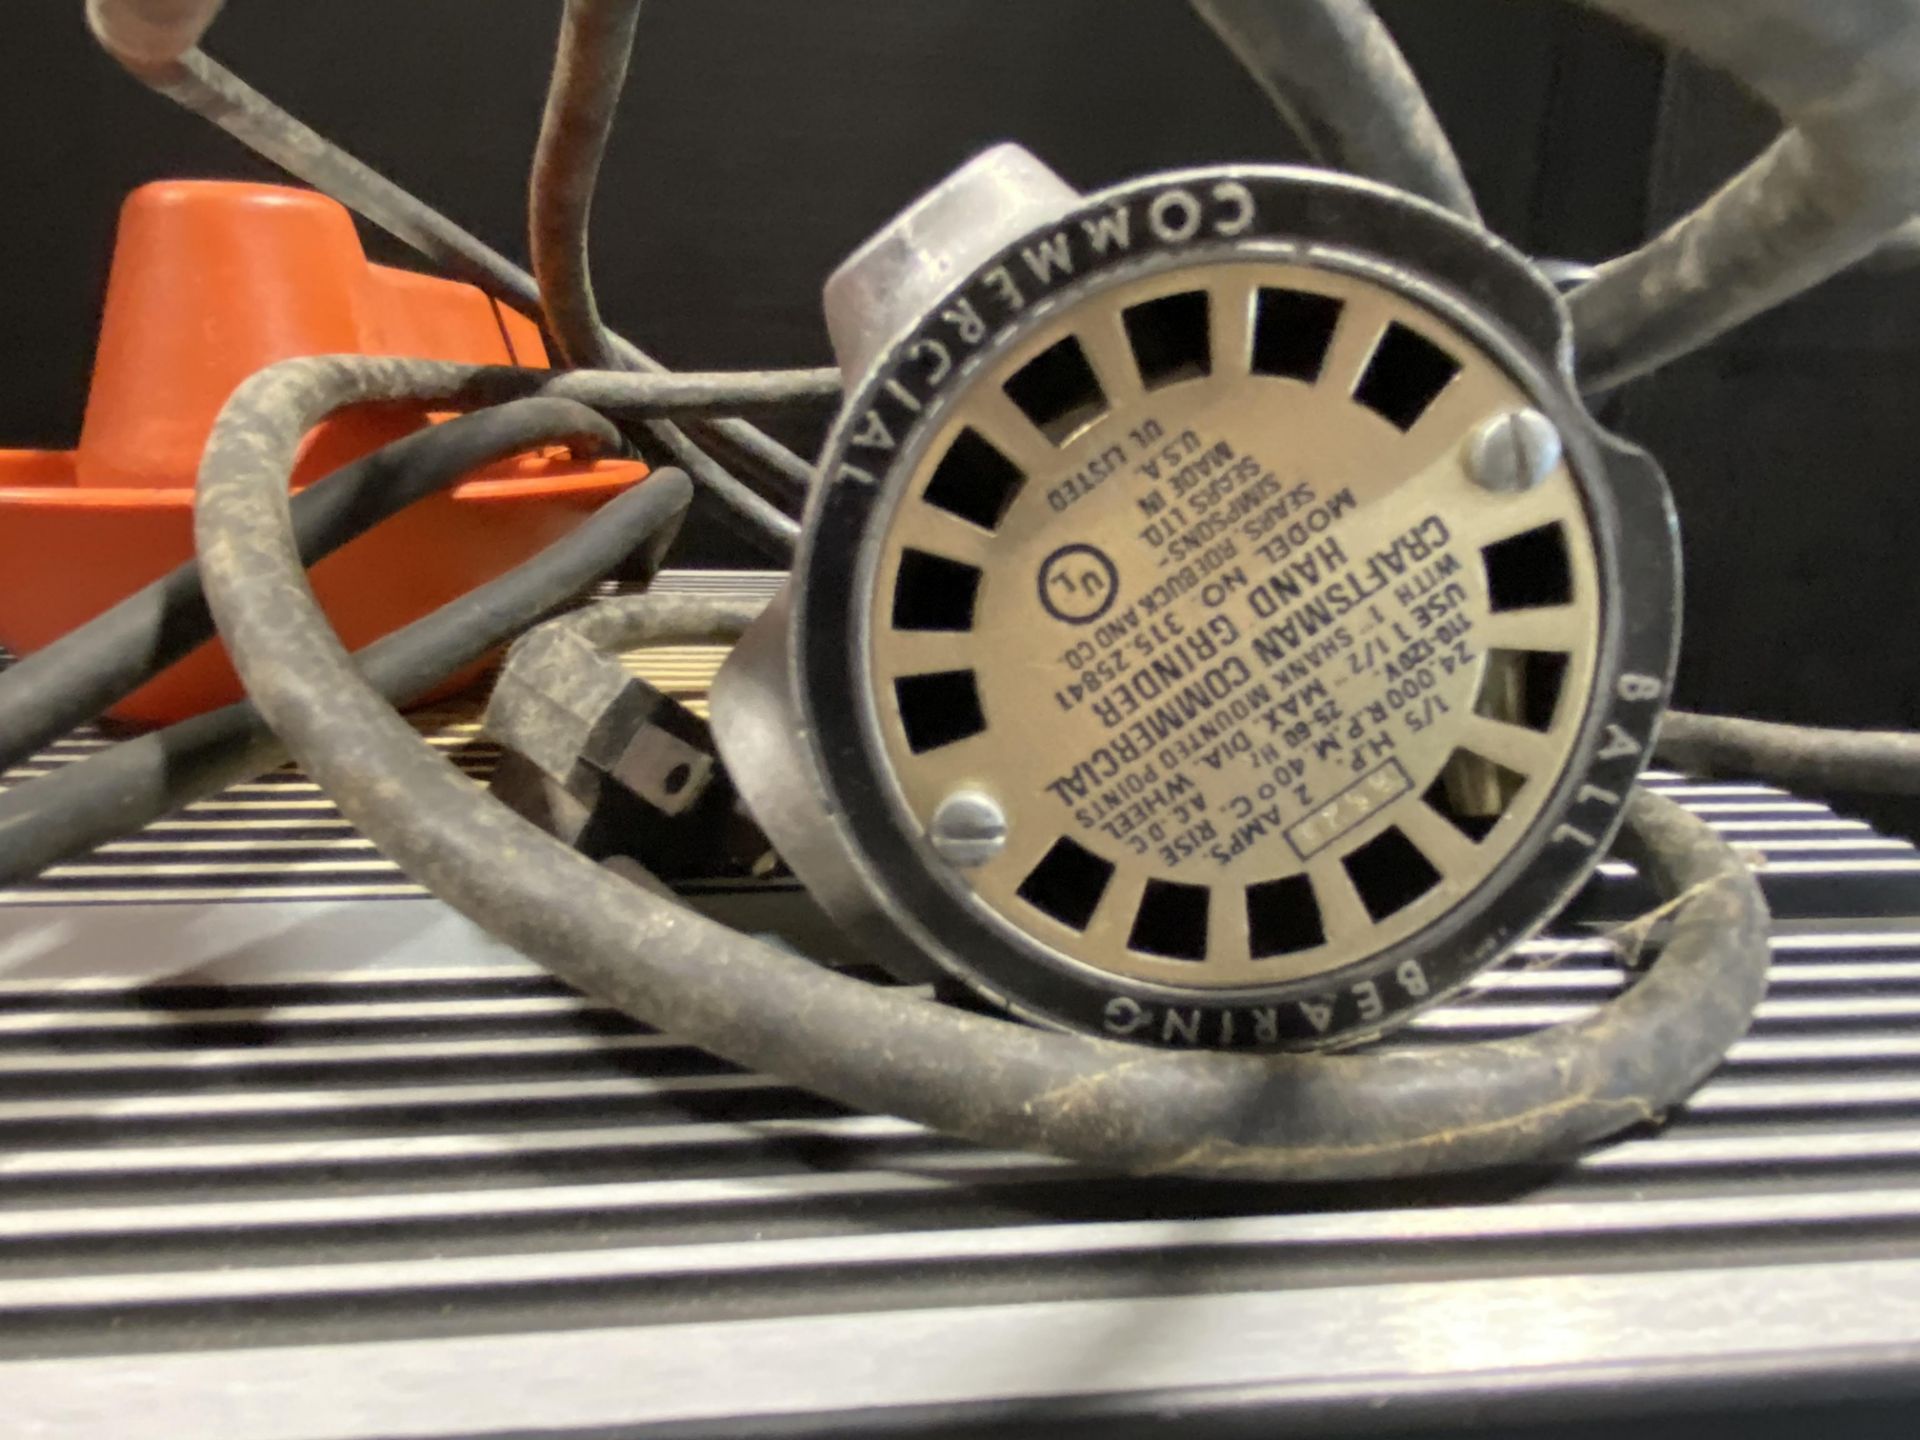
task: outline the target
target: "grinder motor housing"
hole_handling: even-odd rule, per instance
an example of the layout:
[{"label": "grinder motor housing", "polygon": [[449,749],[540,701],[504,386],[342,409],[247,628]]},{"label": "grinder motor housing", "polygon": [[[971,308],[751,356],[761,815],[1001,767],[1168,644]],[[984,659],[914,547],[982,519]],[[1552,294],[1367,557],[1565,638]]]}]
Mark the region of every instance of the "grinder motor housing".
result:
[{"label": "grinder motor housing", "polygon": [[1322,170],[1244,165],[1157,175],[1084,198],[1021,148],[988,150],[914,205],[835,273],[825,303],[849,398],[827,447],[790,582],[715,681],[713,739],[755,818],[823,907],[903,979],[949,978],[1006,1011],[1040,1023],[1169,1047],[1308,1049],[1356,1044],[1456,990],[1560,908],[1605,852],[1654,734],[1675,664],[1679,560],[1672,504],[1655,463],[1597,427],[1572,386],[1567,314],[1548,278],[1496,238],[1426,201]]}]

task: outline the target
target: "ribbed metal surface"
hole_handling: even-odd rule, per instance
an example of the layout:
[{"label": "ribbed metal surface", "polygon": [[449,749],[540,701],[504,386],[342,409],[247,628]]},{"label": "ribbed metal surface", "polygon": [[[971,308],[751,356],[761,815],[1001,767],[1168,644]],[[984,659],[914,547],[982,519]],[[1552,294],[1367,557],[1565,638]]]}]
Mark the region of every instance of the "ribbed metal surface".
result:
[{"label": "ribbed metal surface", "polygon": [[[1867,1368],[1896,1378],[1920,1353],[1920,912],[1880,903],[1920,867],[1913,847],[1766,787],[1653,780],[1753,854],[1797,908],[1776,934],[1774,982],[1754,1033],[1682,1113],[1556,1171],[1402,1185],[1292,1189],[1104,1179],[1030,1156],[985,1152],[889,1118],[858,1115],[645,1030],[469,934],[366,847],[297,775],[244,786],[34,888],[0,896],[0,1381],[14,1433],[274,1437],[474,1434],[663,1425],[844,1433],[863,1424],[1030,1421],[1099,1406],[1207,1414],[1208,1396],[1252,1385],[1272,1413],[1370,1415],[1377,1397],[1630,1390],[1683,1367],[1745,1385]],[[1580,929],[1538,942],[1394,1043],[1428,1047],[1503,1035],[1581,1015],[1624,982],[1610,938]],[[476,775],[490,757],[459,733],[444,741]],[[1630,879],[1599,879],[1600,910],[1630,897]]]},{"label": "ribbed metal surface", "polygon": [[[344,821],[315,784],[290,767],[187,807],[134,837],[108,844],[84,860],[54,867],[30,885],[0,890],[0,907],[82,898],[94,904],[193,901],[414,898],[425,894]],[[1693,785],[1676,778],[1651,783],[1689,804],[1719,832],[1751,853],[1778,912],[1820,914],[1832,908],[1825,891],[1839,881],[1884,909],[1908,906],[1920,913],[1920,853],[1908,842],[1879,835],[1863,822],[1840,819],[1822,806],[1762,785]],[[431,742],[477,782],[486,783],[499,756],[470,716],[419,717]],[[718,653],[670,649],[631,664],[678,698],[700,701]],[[1647,899],[1627,866],[1609,862],[1585,903],[1596,916],[1633,914]],[[0,789],[85,758],[106,741],[85,736],[60,742],[26,765],[0,775]]]}]

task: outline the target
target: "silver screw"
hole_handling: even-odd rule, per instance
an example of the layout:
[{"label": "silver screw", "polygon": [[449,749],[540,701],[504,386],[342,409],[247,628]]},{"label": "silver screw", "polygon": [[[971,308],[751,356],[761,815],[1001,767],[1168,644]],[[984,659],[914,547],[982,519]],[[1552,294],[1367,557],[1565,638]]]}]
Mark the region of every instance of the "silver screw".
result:
[{"label": "silver screw", "polygon": [[1487,490],[1505,493],[1525,492],[1539,484],[1562,462],[1563,442],[1554,424],[1539,411],[1529,408],[1498,415],[1481,425],[1471,440],[1468,459],[1470,472],[1475,482]]},{"label": "silver screw", "polygon": [[958,868],[972,868],[982,864],[1000,852],[1007,839],[1006,815],[992,798],[975,790],[959,790],[947,796],[936,809],[928,833],[935,850],[950,864]]}]

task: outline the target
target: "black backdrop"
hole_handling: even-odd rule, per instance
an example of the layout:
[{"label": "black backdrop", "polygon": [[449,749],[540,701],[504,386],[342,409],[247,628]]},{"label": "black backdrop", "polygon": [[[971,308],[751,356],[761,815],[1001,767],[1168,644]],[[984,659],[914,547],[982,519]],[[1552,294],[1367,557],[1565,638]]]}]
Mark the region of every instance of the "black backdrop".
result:
[{"label": "black backdrop", "polygon": [[[635,73],[605,174],[595,229],[597,280],[610,319],[673,364],[700,366],[815,364],[828,360],[816,299],[826,271],[901,204],[987,142],[1018,138],[1082,187],[1165,166],[1240,158],[1295,158],[1288,135],[1181,0],[650,0],[640,26]],[[1688,632],[1680,695],[1697,706],[1839,723],[1920,724],[1920,668],[1909,655],[1920,509],[1909,449],[1920,393],[1920,277],[1883,275],[1836,282],[1620,399],[1616,420],[1667,463],[1687,532]],[[1700,196],[1766,138],[1766,120],[1728,89],[1579,11],[1547,0],[1398,0],[1381,7],[1430,90],[1495,228],[1533,252],[1599,259]],[[0,287],[0,444],[69,444],[78,424],[116,205],[132,185],[170,175],[275,178],[229,140],[138,87],[90,48],[78,0],[9,0],[0,189],[11,204],[0,239],[7,283]],[[524,254],[523,192],[558,7],[554,0],[232,0],[208,48],[275,98],[512,254]],[[694,536],[696,557],[713,564],[741,557],[710,525]],[[411,263],[391,243],[370,235],[376,256]]]}]

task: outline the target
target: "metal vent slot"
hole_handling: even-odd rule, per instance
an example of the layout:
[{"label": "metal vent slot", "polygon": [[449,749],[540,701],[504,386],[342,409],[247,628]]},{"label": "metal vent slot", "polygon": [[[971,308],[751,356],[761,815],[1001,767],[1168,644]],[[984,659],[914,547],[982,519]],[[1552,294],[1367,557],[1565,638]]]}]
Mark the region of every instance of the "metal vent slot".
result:
[{"label": "metal vent slot", "polygon": [[1433,889],[1440,881],[1440,872],[1397,826],[1391,826],[1343,859],[1343,864],[1370,917],[1378,922],[1409,906]]},{"label": "metal vent slot", "polygon": [[1404,432],[1411,429],[1461,369],[1459,362],[1432,341],[1396,321],[1389,323],[1354,391],[1354,399]]},{"label": "metal vent slot", "polygon": [[988,532],[996,530],[1026,481],[1024,473],[972,428],[961,430],[931,476],[923,497],[927,503]]},{"label": "metal vent slot", "polygon": [[1323,922],[1310,878],[1303,874],[1252,885],[1245,890],[1251,954],[1255,959],[1271,958],[1313,949],[1326,943]]},{"label": "metal vent slot", "polygon": [[1127,942],[1131,949],[1172,959],[1196,961],[1205,960],[1208,942],[1208,907],[1211,893],[1207,887],[1159,880],[1148,880]]},{"label": "metal vent slot", "polygon": [[1425,803],[1471,840],[1477,842],[1493,829],[1526,782],[1525,777],[1498,763],[1461,747],[1453,752],[1424,797]]},{"label": "metal vent slot", "polygon": [[1064,444],[1107,412],[1109,403],[1078,339],[1069,335],[1041,352],[1004,383],[1005,393],[1055,446]]},{"label": "metal vent slot", "polygon": [[895,586],[891,625],[897,630],[966,632],[973,630],[977,596],[983,574],[978,567],[911,547],[903,552]]},{"label": "metal vent slot", "polygon": [[1021,899],[1072,930],[1084,930],[1097,909],[1116,867],[1069,838],[1061,837],[1022,882],[1017,892]]},{"label": "metal vent slot", "polygon": [[1498,649],[1488,650],[1474,709],[1481,716],[1544,733],[1552,729],[1564,684],[1569,658],[1566,652]]},{"label": "metal vent slot", "polygon": [[916,755],[960,742],[984,731],[987,727],[973,670],[955,670],[900,677],[894,683],[896,702],[910,748]]},{"label": "metal vent slot", "polygon": [[1143,384],[1150,390],[1209,375],[1212,369],[1209,297],[1205,291],[1192,291],[1166,296],[1126,308],[1122,318]]},{"label": "metal vent slot", "polygon": [[1255,373],[1285,377],[1313,383],[1319,378],[1343,309],[1343,302],[1334,297],[1301,291],[1268,287],[1257,291],[1251,370]]},{"label": "metal vent slot", "polygon": [[1490,596],[1490,608],[1495,612],[1552,607],[1570,603],[1573,592],[1573,577],[1564,529],[1558,520],[1482,547],[1482,558]]}]

